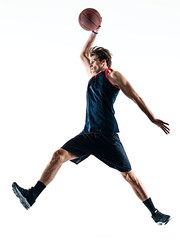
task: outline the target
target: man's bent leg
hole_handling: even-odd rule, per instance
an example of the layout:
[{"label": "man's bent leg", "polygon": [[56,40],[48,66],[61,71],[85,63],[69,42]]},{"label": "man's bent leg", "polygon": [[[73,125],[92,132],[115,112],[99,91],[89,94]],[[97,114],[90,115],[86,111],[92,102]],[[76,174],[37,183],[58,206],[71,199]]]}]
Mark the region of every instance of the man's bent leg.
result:
[{"label": "man's bent leg", "polygon": [[40,194],[45,188],[54,178],[60,168],[64,162],[69,161],[67,160],[72,160],[77,158],[78,157],[65,150],[61,148],[54,153],[51,160],[45,169],[40,179],[35,186],[28,190],[20,187],[17,183],[14,182],[12,185],[13,190],[15,194],[19,199],[22,205],[27,209],[28,209],[33,205],[37,198]]},{"label": "man's bent leg", "polygon": [[54,153],[51,160],[48,164],[41,176],[40,180],[39,181],[43,183],[43,184],[47,186],[54,178],[56,175],[58,171],[64,162],[78,158],[77,156],[61,148],[55,152]]}]

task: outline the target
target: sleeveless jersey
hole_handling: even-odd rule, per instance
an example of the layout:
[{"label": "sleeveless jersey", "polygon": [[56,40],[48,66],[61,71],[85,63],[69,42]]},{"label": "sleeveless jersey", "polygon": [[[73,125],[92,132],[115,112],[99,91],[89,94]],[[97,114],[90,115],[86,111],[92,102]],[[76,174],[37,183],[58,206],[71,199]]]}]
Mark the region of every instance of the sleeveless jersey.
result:
[{"label": "sleeveless jersey", "polygon": [[113,106],[120,89],[114,85],[110,82],[107,75],[109,70],[110,71],[114,71],[110,68],[109,68],[104,71],[94,76],[90,79],[88,84],[86,98],[87,98],[86,115],[85,125],[83,130],[80,134],[95,133],[114,133],[119,132],[119,130],[117,122],[115,118],[115,112]]}]

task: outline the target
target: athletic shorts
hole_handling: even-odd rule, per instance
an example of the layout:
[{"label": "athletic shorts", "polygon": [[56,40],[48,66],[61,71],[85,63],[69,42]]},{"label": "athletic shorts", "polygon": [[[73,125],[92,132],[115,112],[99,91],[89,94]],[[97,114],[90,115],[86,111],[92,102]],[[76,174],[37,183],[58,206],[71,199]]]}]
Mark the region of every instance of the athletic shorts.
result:
[{"label": "athletic shorts", "polygon": [[73,162],[77,164],[78,164],[84,160],[91,155],[93,155],[106,164],[110,167],[111,167],[120,171],[121,172],[126,172],[131,171],[131,166],[125,151],[117,133],[112,133],[114,134],[80,134],[76,136],[67,142],[62,146],[62,148],[71,153],[77,156],[78,158],[71,160]]}]

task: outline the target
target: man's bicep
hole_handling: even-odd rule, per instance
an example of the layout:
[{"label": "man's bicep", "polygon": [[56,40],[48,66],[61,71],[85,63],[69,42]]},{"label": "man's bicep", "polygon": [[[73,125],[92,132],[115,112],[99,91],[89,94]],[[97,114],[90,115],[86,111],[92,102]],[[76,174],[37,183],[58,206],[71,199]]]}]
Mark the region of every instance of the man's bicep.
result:
[{"label": "man's bicep", "polygon": [[129,82],[121,73],[117,73],[118,79],[118,85],[119,87],[126,96],[133,100],[134,100],[134,97],[135,99],[137,94]]}]

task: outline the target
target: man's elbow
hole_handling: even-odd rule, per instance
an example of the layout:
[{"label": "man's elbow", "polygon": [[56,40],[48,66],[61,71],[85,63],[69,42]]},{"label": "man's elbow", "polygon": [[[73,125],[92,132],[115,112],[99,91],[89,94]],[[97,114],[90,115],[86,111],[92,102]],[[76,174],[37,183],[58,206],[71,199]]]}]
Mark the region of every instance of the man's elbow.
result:
[{"label": "man's elbow", "polygon": [[80,55],[80,59],[83,61],[89,61],[89,58],[87,54],[85,53],[81,53]]},{"label": "man's elbow", "polygon": [[83,53],[80,54],[80,59],[84,59],[85,58],[85,54]]},{"label": "man's elbow", "polygon": [[85,51],[82,51],[80,55],[81,58],[89,58],[89,52]]}]

